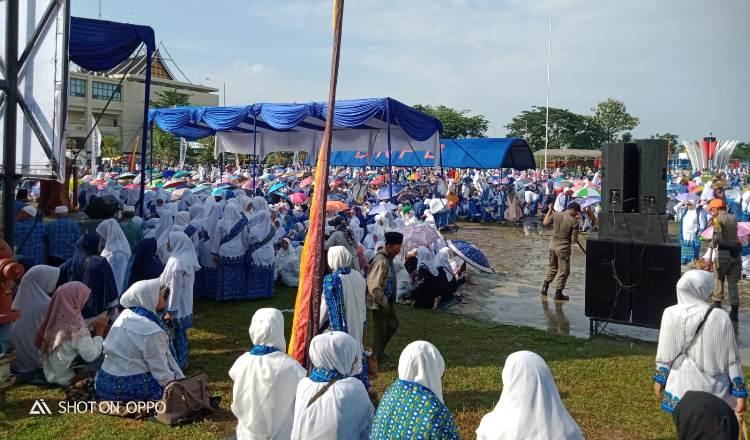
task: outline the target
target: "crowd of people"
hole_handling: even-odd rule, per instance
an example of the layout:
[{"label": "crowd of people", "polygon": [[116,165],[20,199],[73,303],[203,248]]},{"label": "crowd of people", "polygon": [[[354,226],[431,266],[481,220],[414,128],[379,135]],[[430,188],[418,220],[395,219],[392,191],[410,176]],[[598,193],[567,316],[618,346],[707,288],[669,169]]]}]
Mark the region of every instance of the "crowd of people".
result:
[{"label": "crowd of people", "polygon": [[[309,370],[285,354],[284,318],[278,309],[260,309],[253,316],[249,331],[253,347],[239,357],[228,372],[234,383],[232,410],[238,420],[237,438],[311,439],[316,438],[459,438],[455,420],[443,399],[441,379],[446,365],[437,347],[420,339],[406,346],[398,361],[398,378],[378,397],[369,382],[378,377],[387,346],[400,327],[396,303],[434,310],[461,301],[460,284],[471,283],[466,264],[439,232],[455,228],[457,220],[516,223],[530,233],[539,222],[552,226],[549,269],[541,293],[554,286],[556,301],[568,300],[563,291],[569,272],[571,245],[580,231],[596,230],[599,201],[594,195],[601,182],[598,173],[583,170],[574,178],[562,172],[476,171],[460,174],[452,169],[444,177],[425,169],[398,171],[390,181],[378,173],[343,168],[332,171],[325,229],[325,270],[317,329],[309,347]],[[12,368],[21,381],[67,387],[89,378],[98,400],[159,400],[167,383],[183,378],[187,366],[194,297],[221,301],[272,298],[276,283],[294,288],[299,282],[300,253],[309,227],[310,170],[279,167],[265,170],[257,179],[247,172],[232,169],[221,175],[203,166],[191,173],[167,169],[153,178],[140,206],[138,185],[112,172],[84,178],[76,196],[81,210],[105,196],[117,201],[117,215],[101,220],[92,232],[83,232],[64,205],[54,209],[54,221],[45,224],[23,190],[18,192],[15,256],[28,269],[15,292],[13,308],[22,311],[11,332],[16,355]],[[662,408],[696,430],[695,415],[688,417],[697,400],[715,405],[699,392],[710,393],[743,414],[747,395],[731,320],[737,320],[739,257],[735,202],[724,188],[732,179],[720,177],[704,185],[699,204],[685,196],[674,209],[680,223],[683,258],[700,259],[699,233],[713,222],[711,245],[716,251],[703,260],[715,261],[719,287],[714,287],[713,276],[701,270],[688,271],[677,285],[678,304],[664,311],[653,388],[663,399]],[[565,409],[545,361],[532,352],[510,354],[503,370],[503,390],[496,408],[484,417],[476,432],[480,439],[553,438],[582,439],[581,430]],[[403,238],[415,227],[433,228],[436,239],[415,245]],[[712,311],[722,304],[725,279],[728,284],[732,312]],[[741,197],[740,212],[750,211],[750,195]],[[683,179],[700,177],[675,174],[673,184],[689,186]],[[718,411],[699,415],[708,418],[724,414]]]}]

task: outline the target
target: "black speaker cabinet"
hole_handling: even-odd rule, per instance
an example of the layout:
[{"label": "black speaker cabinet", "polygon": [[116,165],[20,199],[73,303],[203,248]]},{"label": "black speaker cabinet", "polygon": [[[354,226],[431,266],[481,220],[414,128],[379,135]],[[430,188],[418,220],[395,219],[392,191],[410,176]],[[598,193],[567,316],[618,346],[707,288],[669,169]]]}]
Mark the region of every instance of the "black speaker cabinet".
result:
[{"label": "black speaker cabinet", "polygon": [[630,213],[611,212],[601,211],[598,217],[598,238],[609,240],[629,241],[635,243],[662,244],[669,241],[668,228],[668,219],[666,214],[652,214]]},{"label": "black speaker cabinet", "polygon": [[640,164],[637,145],[633,143],[607,143],[602,145],[602,166],[601,170],[603,183],[602,194],[602,209],[611,212],[638,212],[638,193]]},{"label": "black speaker cabinet", "polygon": [[630,320],[631,300],[631,292],[626,288],[620,289],[620,283],[626,287],[631,279],[630,268],[632,246],[630,242],[621,242],[588,238],[586,246],[585,304],[585,317],[626,322]]},{"label": "black speaker cabinet", "polygon": [[659,326],[664,309],[677,303],[676,290],[676,284],[681,276],[680,255],[680,247],[678,243],[665,243],[657,245],[634,244],[632,253],[633,261],[631,268],[631,285],[632,323],[652,327]]},{"label": "black speaker cabinet", "polygon": [[638,212],[645,214],[665,214],[667,199],[666,190],[667,168],[667,156],[668,148],[666,140],[648,139],[635,141],[637,146],[640,164],[638,191]]}]

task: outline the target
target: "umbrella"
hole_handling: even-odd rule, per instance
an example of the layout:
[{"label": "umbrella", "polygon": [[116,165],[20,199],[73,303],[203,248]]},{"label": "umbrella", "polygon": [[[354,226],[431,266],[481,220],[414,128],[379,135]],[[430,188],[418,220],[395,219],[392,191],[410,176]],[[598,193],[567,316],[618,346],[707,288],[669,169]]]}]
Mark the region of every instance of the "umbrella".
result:
[{"label": "umbrella", "polygon": [[308,177],[304,179],[303,179],[300,184],[300,187],[303,187],[311,185],[313,183],[313,179],[312,177]]},{"label": "umbrella", "polygon": [[[750,237],[750,222],[740,222],[736,225],[738,226],[738,230],[737,237],[745,246],[748,242],[748,238]],[[713,226],[710,226],[701,233],[701,237],[707,240],[711,240],[713,237]]]},{"label": "umbrella", "polygon": [[385,175],[379,175],[371,181],[371,185],[379,185],[384,183],[385,181]]},{"label": "umbrella", "polygon": [[171,177],[176,178],[177,178],[191,174],[187,171],[185,170],[181,170],[179,171],[178,171]]},{"label": "umbrella", "polygon": [[170,180],[165,183],[163,187],[165,189],[181,187],[179,186],[186,184],[187,180],[178,179],[176,180]]},{"label": "umbrella", "polygon": [[405,227],[403,230],[403,239],[402,254],[405,254],[416,248],[423,246],[430,248],[432,244],[441,238],[440,234],[436,228],[428,224],[418,224]]},{"label": "umbrella", "polygon": [[409,178],[407,179],[412,180],[421,180],[422,178],[421,174],[417,173],[413,173],[407,177]]},{"label": "umbrella", "polygon": [[134,173],[126,172],[121,174],[118,177],[118,179],[132,179],[136,177],[136,176]]},{"label": "umbrella", "polygon": [[700,200],[700,196],[696,194],[692,193],[683,193],[673,197],[677,200],[684,202],[689,200],[694,202]]},{"label": "umbrella", "polygon": [[[376,197],[380,200],[387,200],[391,198],[391,189],[387,187],[386,187],[379,189],[376,193]],[[397,186],[399,185],[394,185],[392,191],[393,196],[395,196],[399,193],[402,188],[403,187]]]},{"label": "umbrella", "polygon": [[581,208],[585,208],[587,207],[601,202],[601,198],[599,197],[591,196],[593,197],[587,197],[577,200]]},{"label": "umbrella", "polygon": [[455,252],[457,256],[475,268],[486,273],[493,273],[495,272],[484,254],[477,248],[468,242],[461,240],[448,240],[447,243],[450,248]]},{"label": "umbrella", "polygon": [[391,210],[396,209],[396,205],[394,205],[391,203],[383,203],[385,204],[380,204],[371,209],[368,214],[373,215],[387,212]]},{"label": "umbrella", "polygon": [[170,196],[171,201],[175,201],[181,199],[184,193],[184,192],[188,190],[188,188],[181,188],[173,191],[172,190],[171,197]]},{"label": "umbrella", "polygon": [[341,201],[346,200],[346,196],[344,194],[338,193],[332,193],[328,195],[328,200]]},{"label": "umbrella", "polygon": [[348,210],[349,206],[345,203],[344,203],[340,201],[330,200],[326,202],[326,211],[332,212],[336,212]]},{"label": "umbrella", "polygon": [[580,189],[574,193],[575,198],[576,197],[583,197],[581,198],[590,197],[601,197],[601,195],[596,189],[586,186],[585,186]]},{"label": "umbrella", "polygon": [[203,183],[196,186],[196,187],[191,190],[191,192],[195,193],[195,194],[203,192],[210,191],[211,187],[211,185],[206,183]]},{"label": "umbrella", "polygon": [[271,185],[271,186],[268,190],[268,192],[275,192],[286,186],[286,183],[284,182],[278,182]]},{"label": "umbrella", "polygon": [[308,198],[305,194],[301,193],[294,193],[290,195],[289,194],[289,199],[292,203],[297,204],[301,204],[305,202]]},{"label": "umbrella", "polygon": [[124,189],[133,189],[141,187],[137,184],[133,183],[127,185],[126,186],[125,184]]}]

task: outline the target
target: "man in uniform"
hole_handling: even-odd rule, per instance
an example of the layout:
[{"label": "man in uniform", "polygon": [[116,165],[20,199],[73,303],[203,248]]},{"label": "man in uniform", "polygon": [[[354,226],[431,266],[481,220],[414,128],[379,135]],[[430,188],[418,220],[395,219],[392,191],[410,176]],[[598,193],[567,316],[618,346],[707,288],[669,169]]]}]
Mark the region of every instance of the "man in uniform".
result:
[{"label": "man in uniform", "polygon": [[544,225],[552,224],[552,234],[549,247],[549,268],[540,294],[546,296],[551,282],[554,280],[555,294],[554,299],[560,301],[566,301],[570,298],[562,293],[570,272],[570,264],[571,246],[573,241],[578,242],[579,219],[581,215],[580,205],[576,202],[570,202],[565,210],[557,213],[551,203],[548,207],[548,211],[543,220]]},{"label": "man in uniform", "polygon": [[713,215],[713,238],[710,245],[713,252],[717,252],[716,265],[716,274],[718,282],[712,298],[714,307],[721,308],[721,303],[724,298],[724,289],[725,279],[728,284],[729,298],[731,306],[730,317],[734,322],[738,321],[739,296],[738,283],[741,276],[741,245],[738,239],[738,227],[736,217],[726,211],[726,205],[722,199],[713,199],[709,204],[709,210]]},{"label": "man in uniform", "polygon": [[385,247],[372,259],[366,279],[367,288],[366,299],[368,334],[372,337],[374,361],[375,364],[382,361],[387,344],[396,332],[399,326],[399,322],[395,307],[397,287],[396,273],[392,259],[400,253],[403,240],[403,235],[397,232],[386,232],[385,237]]}]

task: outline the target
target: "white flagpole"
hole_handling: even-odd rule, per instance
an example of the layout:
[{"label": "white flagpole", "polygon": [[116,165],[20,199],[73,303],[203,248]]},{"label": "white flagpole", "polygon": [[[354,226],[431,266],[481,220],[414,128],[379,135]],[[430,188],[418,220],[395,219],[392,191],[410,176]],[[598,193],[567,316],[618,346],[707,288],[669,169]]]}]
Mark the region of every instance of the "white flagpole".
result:
[{"label": "white flagpole", "polygon": [[546,108],[545,138],[544,168],[546,168],[548,163],[548,155],[549,133],[549,108],[550,86],[550,71],[551,49],[552,23],[552,19],[550,15],[549,26],[548,49],[547,76]]}]

